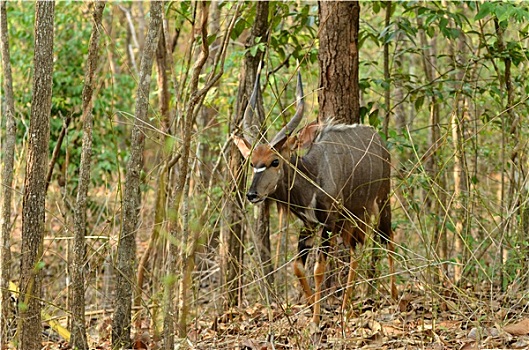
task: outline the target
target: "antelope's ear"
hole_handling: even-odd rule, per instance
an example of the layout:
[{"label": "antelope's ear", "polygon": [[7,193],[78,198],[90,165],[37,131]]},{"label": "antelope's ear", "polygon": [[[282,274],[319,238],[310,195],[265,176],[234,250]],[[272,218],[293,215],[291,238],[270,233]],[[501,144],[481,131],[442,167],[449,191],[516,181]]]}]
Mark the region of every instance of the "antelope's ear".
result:
[{"label": "antelope's ear", "polygon": [[321,125],[316,121],[315,121],[306,126],[298,132],[298,147],[302,149],[309,149],[317,136],[320,130]]},{"label": "antelope's ear", "polygon": [[295,150],[298,144],[298,140],[296,135],[291,136],[283,138],[283,139],[276,143],[273,147],[277,152],[282,153],[286,151],[290,152]]},{"label": "antelope's ear", "polygon": [[290,151],[294,151],[298,146],[298,137],[297,135],[293,135],[293,136],[287,138],[283,146],[284,149],[288,149]]},{"label": "antelope's ear", "polygon": [[235,144],[245,159],[250,155],[251,151],[251,144],[244,138],[236,135],[232,135],[232,138]]}]

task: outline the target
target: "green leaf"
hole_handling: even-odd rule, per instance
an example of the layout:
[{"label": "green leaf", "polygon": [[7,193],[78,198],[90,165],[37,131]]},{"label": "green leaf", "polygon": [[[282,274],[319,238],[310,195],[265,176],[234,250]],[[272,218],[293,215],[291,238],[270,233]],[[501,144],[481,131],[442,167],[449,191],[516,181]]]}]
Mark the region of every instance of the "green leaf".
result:
[{"label": "green leaf", "polygon": [[423,104],[424,104],[425,96],[423,95],[419,95],[416,100],[415,99],[414,106],[416,111],[420,110]]},{"label": "green leaf", "polygon": [[380,3],[377,1],[376,1],[372,3],[373,8],[373,12],[376,14],[378,14],[380,12],[381,6],[380,8]]},{"label": "green leaf", "polygon": [[493,8],[494,4],[490,2],[486,2],[481,5],[478,14],[473,18],[477,21],[478,20],[480,20],[491,14],[491,9]]}]

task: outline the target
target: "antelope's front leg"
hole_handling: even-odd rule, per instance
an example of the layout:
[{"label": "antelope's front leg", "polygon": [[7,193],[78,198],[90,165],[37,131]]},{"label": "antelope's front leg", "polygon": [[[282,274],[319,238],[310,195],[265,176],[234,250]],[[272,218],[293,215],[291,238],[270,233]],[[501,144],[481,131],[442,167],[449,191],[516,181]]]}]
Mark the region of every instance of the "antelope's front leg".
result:
[{"label": "antelope's front leg", "polygon": [[298,245],[298,256],[294,262],[293,267],[294,273],[298,279],[301,285],[304,295],[306,299],[309,304],[314,304],[314,298],[312,289],[309,284],[306,276],[305,267],[309,251],[312,246],[312,239],[313,231],[308,228],[303,228],[300,232],[299,236]]},{"label": "antelope's front leg", "polygon": [[321,295],[323,282],[325,275],[327,254],[329,253],[330,249],[330,240],[331,232],[324,228],[322,231],[322,240],[320,249],[318,251],[318,259],[315,265],[314,270],[314,280],[315,286],[313,314],[312,322],[318,326],[320,320],[321,306]]}]

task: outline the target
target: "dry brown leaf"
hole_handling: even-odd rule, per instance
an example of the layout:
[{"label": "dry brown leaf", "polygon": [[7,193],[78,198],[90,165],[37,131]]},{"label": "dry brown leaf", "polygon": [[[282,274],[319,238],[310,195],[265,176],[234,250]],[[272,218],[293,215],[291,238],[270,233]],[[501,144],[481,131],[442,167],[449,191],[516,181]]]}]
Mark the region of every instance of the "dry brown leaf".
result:
[{"label": "dry brown leaf", "polygon": [[529,339],[526,338],[528,337],[522,337],[522,338],[516,341],[516,343],[510,345],[514,349],[527,349],[529,346]]},{"label": "dry brown leaf", "polygon": [[414,296],[413,295],[408,293],[409,294],[405,294],[399,301],[399,308],[400,312],[406,312],[408,308],[408,306],[414,298]]},{"label": "dry brown leaf", "polygon": [[439,327],[442,327],[446,329],[450,329],[457,328],[461,327],[462,321],[458,320],[442,320],[437,323],[438,328]]},{"label": "dry brown leaf", "polygon": [[525,335],[529,334],[529,319],[524,319],[514,324],[508,325],[504,327],[504,331],[512,335],[518,336]]},{"label": "dry brown leaf", "polygon": [[390,325],[382,325],[383,333],[388,336],[399,336],[405,334],[406,332],[402,329],[401,328]]},{"label": "dry brown leaf", "polygon": [[244,339],[241,344],[242,346],[253,350],[258,349],[258,345],[256,341],[251,339]]},{"label": "dry brown leaf", "polygon": [[497,328],[493,327],[485,328],[481,328],[473,327],[470,331],[467,336],[470,339],[481,339],[487,337],[497,337],[500,335],[500,331]]},{"label": "dry brown leaf", "polygon": [[463,346],[458,349],[460,350],[477,350],[479,349],[476,343],[477,342],[472,341],[472,342],[467,343],[463,345]]}]

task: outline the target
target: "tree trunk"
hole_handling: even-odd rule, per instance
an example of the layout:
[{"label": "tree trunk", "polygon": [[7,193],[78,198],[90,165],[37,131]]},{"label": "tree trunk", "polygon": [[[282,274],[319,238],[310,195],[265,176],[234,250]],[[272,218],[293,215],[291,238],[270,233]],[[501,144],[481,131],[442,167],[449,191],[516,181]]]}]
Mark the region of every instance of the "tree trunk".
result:
[{"label": "tree trunk", "polygon": [[[200,75],[206,63],[209,56],[209,48],[207,40],[202,40],[201,51],[193,67],[189,87],[190,97],[187,103],[184,122],[184,126],[182,134],[183,143],[182,148],[182,155],[175,193],[175,204],[173,208],[175,214],[179,213],[181,205],[182,207],[181,215],[182,221],[181,247],[179,247],[179,255],[181,263],[181,275],[178,299],[178,335],[183,338],[187,335],[187,323],[192,273],[194,269],[194,260],[199,237],[190,235],[189,220],[189,178],[193,168],[190,166],[192,129],[195,122],[198,111],[202,104],[207,91],[211,88],[213,82],[211,74],[205,87],[199,90],[198,85]],[[208,34],[209,4],[205,2],[200,2],[201,19],[200,24],[200,34],[202,39],[207,38]],[[172,222],[172,234],[174,234],[177,226],[176,222]]]},{"label": "tree trunk", "polygon": [[[389,123],[391,115],[391,88],[392,84],[391,79],[389,51],[390,44],[389,40],[385,40],[383,48],[383,57],[384,79],[386,85],[384,93],[385,115],[383,122],[383,127],[382,131],[386,139],[388,138],[388,133]],[[385,17],[385,22],[384,24],[385,28],[389,28],[391,22],[392,2],[387,0],[385,3],[386,8]]]},{"label": "tree trunk", "polygon": [[[438,162],[441,139],[440,118],[440,107],[436,95],[432,94],[429,105],[430,109],[429,125],[430,129],[428,136],[428,149],[423,156],[425,173],[429,176],[432,183],[431,190],[436,193],[425,193],[425,200],[426,206],[433,213],[435,221],[433,244],[429,245],[437,252],[428,252],[429,258],[437,255],[443,260],[448,259],[448,240],[446,230],[442,222],[442,218],[445,214],[444,211],[446,199],[445,182],[443,178],[439,173]],[[435,80],[434,70],[436,57],[433,52],[436,46],[436,40],[435,36],[430,44],[427,41],[426,33],[423,27],[422,18],[417,17],[417,25],[419,28],[419,38],[422,50],[422,60],[426,82],[431,85]],[[438,283],[438,274],[430,274],[433,278],[432,283]],[[447,265],[445,264],[439,269],[445,269],[442,274],[446,275]]]},{"label": "tree trunk", "polygon": [[162,131],[158,136],[159,140],[162,144],[161,151],[161,155],[158,155],[156,163],[160,162],[164,165],[159,169],[155,187],[156,197],[154,211],[154,219],[147,249],[144,252],[138,265],[137,278],[137,288],[134,300],[134,307],[138,309],[138,315],[136,319],[136,328],[139,329],[144,317],[144,313],[149,311],[140,309],[142,297],[144,289],[144,281],[145,273],[149,271],[149,260],[151,260],[151,256],[157,247],[166,216],[167,180],[169,169],[168,164],[170,155],[170,150],[168,146],[170,138],[170,125],[171,125],[169,101],[170,101],[168,71],[167,65],[168,55],[164,31],[161,29],[156,54],[157,82],[159,92],[158,101],[160,117],[159,124]]},{"label": "tree trunk", "polygon": [[21,271],[20,286],[19,311],[19,325],[20,349],[27,350],[41,349],[41,298],[42,274],[43,264],[42,260],[45,217],[46,178],[49,153],[48,149],[50,134],[50,122],[52,87],[53,63],[54,9],[55,5],[53,1],[37,1],[36,6],[33,91],[31,107],[27,160],[22,215]]},{"label": "tree trunk", "polygon": [[70,304],[72,316],[70,325],[71,333],[70,345],[78,349],[89,349],[86,337],[85,312],[85,282],[84,271],[86,266],[85,253],[85,236],[88,187],[90,183],[90,167],[92,152],[92,129],[93,123],[92,104],[94,85],[94,76],[99,56],[99,36],[103,29],[101,24],[103,11],[105,7],[105,2],[98,1],[94,3],[93,26],[90,40],[82,98],[83,102],[82,111],[83,132],[82,149],[79,171],[79,180],[77,196],[74,212],[74,237],[73,262],[71,267],[72,277]]},{"label": "tree trunk", "polygon": [[[502,58],[504,65],[504,70],[503,75],[498,68],[496,68],[500,82],[504,85],[507,99],[505,106],[506,115],[502,118],[502,161],[504,170],[502,173],[502,208],[501,216],[502,220],[502,235],[500,239],[500,263],[502,267],[500,270],[500,281],[503,292],[507,283],[503,268],[506,258],[503,241],[510,231],[512,220],[510,210],[516,210],[523,216],[523,209],[518,202],[519,198],[514,192],[524,190],[523,184],[517,182],[523,179],[523,172],[520,172],[521,168],[521,163],[519,157],[519,152],[524,146],[520,139],[519,131],[520,119],[515,114],[514,88],[511,76],[511,70],[512,62],[505,44],[504,35],[506,29],[499,22],[496,17],[494,22],[496,33],[498,50]],[[505,182],[505,174],[509,173],[509,185],[506,189]],[[507,155],[507,147],[511,147],[511,143],[513,145],[509,155]],[[522,231],[521,241],[525,241],[526,237]],[[508,208],[506,213],[503,208]]]},{"label": "tree trunk", "polygon": [[3,88],[3,95],[5,99],[5,108],[6,126],[5,135],[0,136],[3,137],[0,141],[0,148],[3,154],[3,161],[0,190],[1,205],[0,218],[0,239],[1,243],[0,256],[0,349],[4,349],[7,345],[9,341],[8,336],[10,326],[14,316],[11,311],[9,284],[11,271],[10,267],[11,263],[10,237],[11,231],[11,211],[13,188],[12,190],[13,179],[16,136],[15,110],[14,103],[8,34],[6,1],[0,2],[0,41],[4,81]]},{"label": "tree trunk", "polygon": [[319,8],[320,27],[319,36],[320,45],[319,54],[320,76],[318,98],[320,110],[318,120],[322,121],[332,118],[337,121],[350,124],[360,122],[359,87],[359,70],[358,41],[360,6],[358,1],[342,2],[319,1]]},{"label": "tree trunk", "polygon": [[[340,123],[351,124],[360,122],[359,67],[358,35],[359,29],[360,5],[358,1],[342,2],[319,1],[319,37],[320,45],[318,58],[320,69],[318,100],[320,109],[318,118],[321,123],[331,119]],[[329,266],[327,271],[337,271],[337,261],[350,261],[350,251],[341,245],[335,248],[337,259],[329,259]],[[325,283],[329,287],[336,285],[347,275],[334,273],[327,278]],[[307,269],[312,271],[314,262],[312,256],[308,261]]]},{"label": "tree trunk", "polygon": [[[229,161],[228,166],[232,178],[228,179],[231,183],[227,193],[225,210],[226,224],[221,230],[220,245],[221,271],[221,285],[224,289],[226,303],[223,308],[227,308],[238,305],[242,302],[242,278],[244,250],[243,244],[245,237],[245,231],[242,223],[244,219],[244,205],[240,193],[246,182],[246,177],[242,167],[243,161],[242,156],[236,146],[232,144],[229,149],[228,157]],[[235,130],[237,124],[231,124],[230,130]]]},{"label": "tree trunk", "polygon": [[[267,42],[268,34],[268,25],[269,1],[256,2],[256,14],[254,23],[252,27],[251,32],[246,44],[246,51],[244,63],[244,77],[239,88],[237,109],[238,113],[244,114],[250,96],[254,87],[258,68],[260,63],[263,59],[264,51],[258,50],[255,55],[252,55],[249,49],[260,42]],[[259,274],[259,279],[267,282],[269,286],[273,284],[273,268],[271,255],[270,236],[269,203],[263,203],[263,205],[256,206],[254,215],[255,219],[254,227],[252,231],[255,235],[253,240],[255,245],[258,256],[258,261],[260,265]],[[251,121],[245,121],[245,125],[249,126],[251,130],[247,130],[250,134],[252,140],[257,140],[261,135],[265,136],[266,124],[262,98],[258,98],[257,103],[258,104],[257,111]],[[267,289],[267,285],[260,288],[264,293]]]},{"label": "tree trunk", "polygon": [[143,163],[143,155],[145,140],[145,124],[147,120],[151,76],[154,56],[158,43],[163,6],[162,2],[154,0],[151,4],[151,18],[145,44],[143,48],[140,69],[138,92],[136,98],[135,115],[131,138],[131,152],[127,167],[122,208],[122,225],[118,245],[116,289],[116,298],[112,329],[112,347],[116,349],[124,347],[130,347],[131,315],[131,308],[133,291],[134,271],[136,256],[136,244],[135,240],[138,220],[138,210],[141,204],[140,187],[140,180]]},{"label": "tree trunk", "polygon": [[[468,241],[469,230],[469,214],[471,210],[469,207],[469,179],[466,154],[465,149],[465,142],[466,116],[468,112],[468,98],[466,94],[458,93],[455,97],[455,109],[450,119],[450,126],[452,133],[452,144],[454,148],[454,169],[453,173],[454,187],[454,205],[452,217],[455,224],[454,251],[456,262],[454,269],[454,279],[456,283],[460,282],[465,270],[465,265],[468,260],[468,250],[466,247],[472,243]],[[454,67],[459,67],[458,63],[468,62],[467,55],[467,44],[465,41],[465,37],[462,33],[460,36],[449,48]],[[471,69],[467,68],[471,65],[464,64],[464,69],[458,69],[455,75],[456,89],[460,89]]]},{"label": "tree trunk", "polygon": [[[244,217],[244,207],[241,190],[245,187],[246,177],[243,168],[243,159],[235,145],[231,145],[229,156],[229,168],[232,175],[232,189],[228,192],[233,195],[227,199],[226,211],[227,225],[221,232],[222,285],[226,288],[227,298],[227,307],[239,305],[242,299],[242,274],[243,265],[245,232],[243,223]],[[254,86],[258,67],[264,53],[260,49],[254,57],[248,50],[245,56],[244,67],[241,77],[237,99],[236,116],[230,124],[230,132],[238,130]],[[260,42],[266,42],[266,38],[268,26],[268,19],[269,5],[268,1],[256,2],[256,15],[250,36],[246,44],[246,48],[253,46],[260,37]],[[264,247],[258,247],[260,258],[265,265],[264,271],[271,271],[272,267],[270,253],[269,230],[268,225],[262,225],[256,232],[257,241],[262,243]],[[258,131],[263,129],[263,120],[258,118],[243,122],[249,126],[257,126]],[[258,110],[262,110],[262,101],[258,100]],[[260,212],[257,216],[262,218],[264,213]],[[256,113],[262,116],[264,113]],[[266,210],[262,208],[257,211]]]}]

